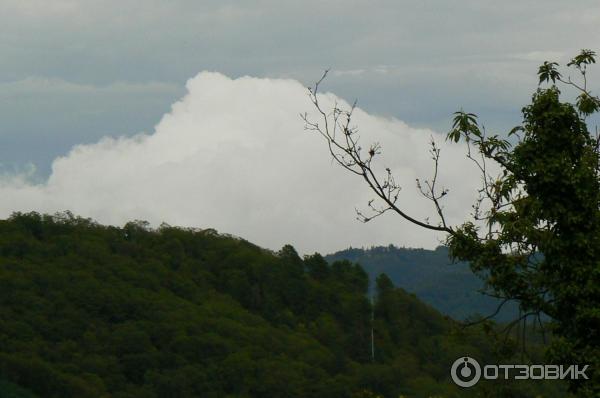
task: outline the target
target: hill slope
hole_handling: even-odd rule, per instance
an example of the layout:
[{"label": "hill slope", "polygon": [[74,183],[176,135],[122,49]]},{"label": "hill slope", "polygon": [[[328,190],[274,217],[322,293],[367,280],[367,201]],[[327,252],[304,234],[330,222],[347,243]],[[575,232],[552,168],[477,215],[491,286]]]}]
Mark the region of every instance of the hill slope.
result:
[{"label": "hill slope", "polygon": [[[382,273],[388,275],[395,285],[415,294],[420,299],[445,314],[455,319],[463,320],[475,314],[486,315],[493,314],[499,304],[498,300],[485,296],[477,291],[483,287],[483,282],[472,273],[467,263],[459,262],[452,264],[446,247],[440,246],[435,250],[400,248],[391,245],[387,247],[376,247],[369,249],[358,249],[352,248],[334,253],[324,257],[330,262],[345,260],[359,263],[369,275],[372,280]],[[518,307],[514,304],[504,306],[495,319],[499,321],[509,321],[515,319],[518,314]]]},{"label": "hill slope", "polygon": [[[318,254],[301,259],[290,245],[275,254],[240,239],[219,235],[212,230],[194,231],[164,226],[153,232],[142,222],[129,223],[123,228],[107,227],[67,214],[46,217],[35,213],[16,215],[0,222],[0,380],[20,395],[17,385],[39,397],[328,397],[384,397],[479,396],[487,390],[498,394],[511,390],[520,391],[522,396],[535,396],[529,385],[481,385],[466,392],[450,383],[448,368],[457,357],[468,354],[494,364],[494,346],[477,330],[463,331],[452,321],[400,289],[394,288],[384,277],[380,278],[377,300],[373,310],[367,298],[368,276],[360,267],[344,260],[330,265]],[[375,357],[371,359],[371,325],[375,332]]]}]

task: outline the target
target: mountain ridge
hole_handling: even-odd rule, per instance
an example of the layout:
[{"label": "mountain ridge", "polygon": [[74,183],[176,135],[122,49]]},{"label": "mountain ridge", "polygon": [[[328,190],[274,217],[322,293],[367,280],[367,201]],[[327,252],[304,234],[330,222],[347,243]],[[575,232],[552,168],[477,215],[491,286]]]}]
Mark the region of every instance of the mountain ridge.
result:
[{"label": "mountain ridge", "polygon": [[[372,281],[381,273],[387,274],[395,285],[413,294],[442,313],[458,320],[464,320],[477,315],[486,316],[494,313],[501,301],[492,297],[486,296],[479,292],[484,286],[483,281],[471,271],[468,262],[453,262],[449,256],[448,247],[440,246],[433,250],[418,248],[408,248],[389,245],[387,246],[375,246],[368,248],[350,248],[330,254],[324,257],[330,262],[345,260],[358,263],[365,269]],[[514,302],[503,308],[494,319],[501,322],[511,321],[518,316],[518,307]]]}]

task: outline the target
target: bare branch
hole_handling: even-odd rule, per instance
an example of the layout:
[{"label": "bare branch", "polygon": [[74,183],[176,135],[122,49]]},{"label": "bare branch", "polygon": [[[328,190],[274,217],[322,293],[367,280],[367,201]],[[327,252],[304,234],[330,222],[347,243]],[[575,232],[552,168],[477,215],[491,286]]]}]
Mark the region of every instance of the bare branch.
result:
[{"label": "bare branch", "polygon": [[[315,84],[313,88],[309,88],[309,97],[319,115],[320,122],[310,120],[307,113],[302,114],[301,117],[305,123],[305,130],[317,132],[326,140],[329,152],[333,160],[345,169],[356,175],[361,176],[376,196],[384,202],[385,206],[376,208],[371,201],[368,206],[373,215],[368,216],[357,210],[357,218],[365,223],[389,211],[393,211],[410,222],[426,229],[445,232],[452,234],[453,230],[446,224],[439,201],[448,191],[444,189],[441,194],[435,193],[435,181],[430,185],[431,198],[441,219],[441,225],[437,226],[429,224],[427,220],[423,221],[418,220],[408,214],[398,206],[398,202],[401,186],[397,184],[390,169],[386,168],[385,178],[379,177],[373,168],[373,161],[381,152],[381,146],[377,143],[373,143],[365,150],[360,144],[360,139],[357,129],[351,125],[352,117],[356,105],[355,101],[349,110],[343,110],[336,104],[331,112],[325,112],[319,101],[319,87],[328,74],[328,69]],[[436,158],[434,180],[437,176],[439,150]]]}]

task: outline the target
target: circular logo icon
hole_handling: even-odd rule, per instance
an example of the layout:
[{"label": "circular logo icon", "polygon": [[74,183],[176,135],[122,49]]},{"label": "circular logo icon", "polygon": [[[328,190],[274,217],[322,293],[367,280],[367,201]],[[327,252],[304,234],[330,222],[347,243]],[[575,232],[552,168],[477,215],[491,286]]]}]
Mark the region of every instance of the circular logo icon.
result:
[{"label": "circular logo icon", "polygon": [[479,364],[475,359],[468,357],[461,357],[454,362],[450,371],[453,382],[459,386],[466,388],[474,386],[481,378],[481,368]]}]

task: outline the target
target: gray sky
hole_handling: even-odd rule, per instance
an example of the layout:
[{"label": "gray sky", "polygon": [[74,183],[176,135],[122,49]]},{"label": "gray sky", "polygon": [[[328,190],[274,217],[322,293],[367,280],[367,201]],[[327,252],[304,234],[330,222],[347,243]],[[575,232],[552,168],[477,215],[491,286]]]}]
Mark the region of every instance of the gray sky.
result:
[{"label": "gray sky", "polygon": [[[582,48],[595,48],[600,41],[600,4],[596,1],[385,1],[264,1],[242,2],[220,1],[135,1],[3,0],[0,5],[0,169],[6,181],[27,172],[29,181],[46,184],[54,159],[67,156],[74,145],[97,143],[102,137],[131,137],[143,131],[152,136],[160,119],[171,112],[172,104],[191,93],[185,82],[203,71],[215,71],[234,79],[246,75],[265,79],[261,87],[278,78],[293,79],[306,86],[318,79],[325,68],[333,68],[325,88],[348,101],[357,98],[362,109],[371,114],[408,123],[398,131],[424,127],[444,134],[450,123],[451,113],[460,108],[479,114],[491,130],[506,130],[519,123],[520,110],[536,87],[536,67],[545,59],[565,62]],[[309,239],[297,244],[308,250],[338,248],[350,243],[338,238],[333,244],[317,244]],[[233,220],[222,221],[225,232],[252,234],[250,225],[236,232]],[[213,116],[231,118],[227,103],[233,98],[223,99],[223,109],[213,109]],[[261,97],[238,87],[249,108]],[[270,247],[280,243],[276,239],[257,234],[259,242]],[[148,219],[158,220],[165,209],[145,210]],[[80,208],[102,220],[103,209]],[[300,119],[285,118],[291,129],[302,127]],[[358,232],[352,243],[368,242],[363,232]],[[415,244],[434,245],[429,237],[411,243]],[[3,211],[8,212],[18,206],[5,201]],[[387,234],[373,241],[383,243],[392,239]],[[194,95],[201,97],[202,84],[209,85],[209,78],[200,85]],[[225,148],[222,157],[239,156]],[[62,204],[77,208],[77,203],[64,199]],[[28,170],[32,163],[38,170],[32,175]],[[297,95],[297,88],[289,88],[288,95]],[[121,219],[105,216],[106,221],[117,222]],[[305,238],[290,234],[288,241]],[[307,111],[299,101],[297,112]],[[267,108],[260,114],[269,117]],[[200,217],[191,223],[203,223]],[[392,243],[403,244],[403,238]]]}]

